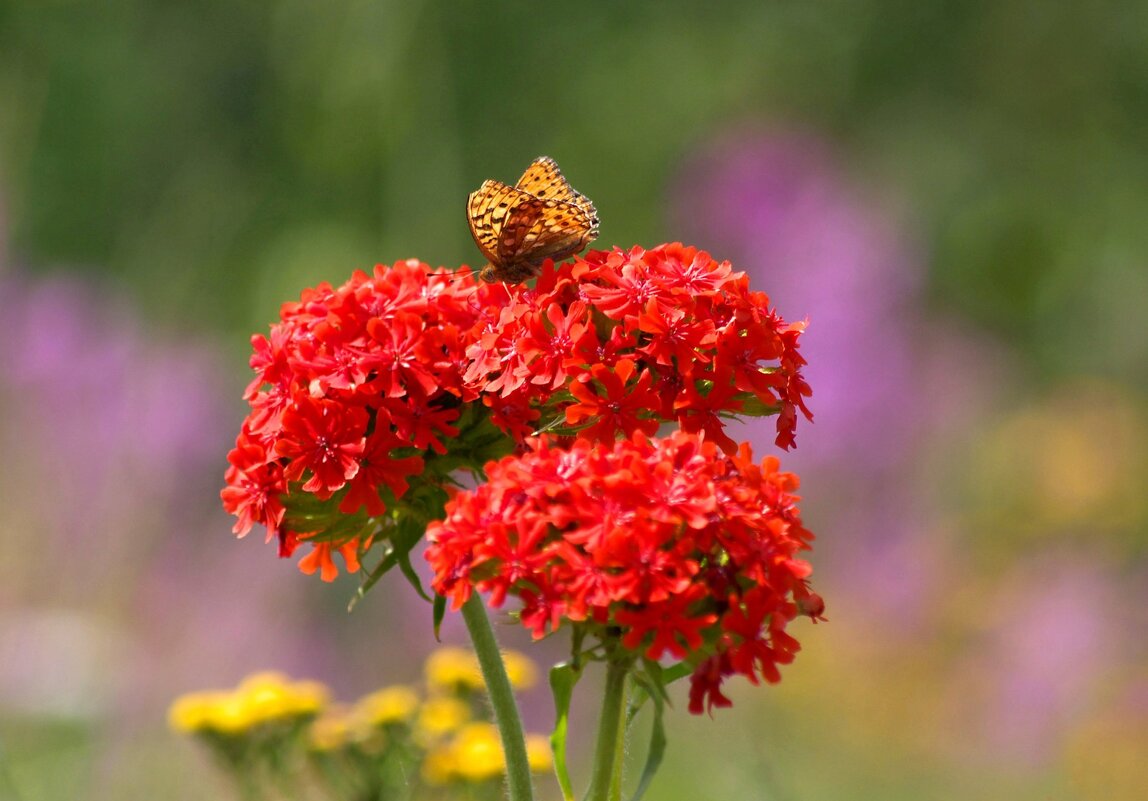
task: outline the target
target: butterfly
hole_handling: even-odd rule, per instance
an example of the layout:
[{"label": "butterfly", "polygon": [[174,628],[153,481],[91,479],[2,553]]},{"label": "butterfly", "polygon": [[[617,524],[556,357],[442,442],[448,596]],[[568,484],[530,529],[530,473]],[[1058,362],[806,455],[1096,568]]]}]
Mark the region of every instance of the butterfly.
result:
[{"label": "butterfly", "polygon": [[597,237],[599,221],[593,203],[571,187],[552,158],[543,156],[533,160],[514,187],[495,180],[487,180],[467,198],[467,218],[473,238],[488,263],[479,273],[479,277],[488,282],[518,283],[538,275],[545,259],[560,260],[579,252]]}]

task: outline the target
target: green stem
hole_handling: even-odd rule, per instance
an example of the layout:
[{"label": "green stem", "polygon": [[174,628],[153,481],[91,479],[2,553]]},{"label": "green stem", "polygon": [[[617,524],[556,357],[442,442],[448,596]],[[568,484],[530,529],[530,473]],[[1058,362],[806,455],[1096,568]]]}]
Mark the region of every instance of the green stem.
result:
[{"label": "green stem", "polygon": [[624,726],[623,713],[629,662],[612,660],[607,661],[607,671],[603,702],[594,757],[593,771],[587,801],[615,801],[620,795],[620,784],[622,760],[624,749]]},{"label": "green stem", "polygon": [[[629,726],[629,722],[624,713],[619,715],[618,732],[616,743],[614,771],[611,788],[611,801],[622,801],[622,778]],[[626,680],[628,676],[628,665],[627,670],[623,677],[621,696],[619,703],[622,710],[626,710],[629,700],[629,694],[630,682]]]},{"label": "green stem", "polygon": [[489,694],[496,722],[500,733],[507,766],[507,781],[510,801],[532,801],[533,797],[530,768],[527,757],[524,733],[516,702],[485,606],[477,593],[473,593],[462,609],[462,614],[471,638]]},{"label": "green stem", "polygon": [[237,768],[234,774],[239,787],[240,797],[246,801],[263,801],[264,795],[262,791],[258,780],[249,769]]}]

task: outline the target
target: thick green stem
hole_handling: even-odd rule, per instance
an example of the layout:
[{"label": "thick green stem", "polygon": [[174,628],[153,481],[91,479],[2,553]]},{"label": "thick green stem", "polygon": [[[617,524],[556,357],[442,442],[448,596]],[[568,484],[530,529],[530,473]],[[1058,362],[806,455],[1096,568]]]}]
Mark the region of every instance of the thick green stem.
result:
[{"label": "thick green stem", "polygon": [[[616,743],[615,764],[611,790],[611,801],[622,801],[622,783],[624,762],[627,746],[627,735],[630,729],[625,713],[619,715],[618,733]],[[628,676],[628,666],[623,678],[623,684],[620,702],[620,706],[622,710],[626,709],[629,699],[630,682],[626,680]]]},{"label": "thick green stem", "polygon": [[485,606],[476,592],[461,608],[484,678],[501,738],[507,766],[507,781],[510,801],[532,801],[533,797],[530,768],[527,757],[524,732],[516,702]]},{"label": "thick green stem", "polygon": [[630,663],[608,660],[603,702],[594,757],[593,771],[587,801],[613,801],[620,796],[622,758],[624,753],[624,728],[623,714],[627,679]]}]

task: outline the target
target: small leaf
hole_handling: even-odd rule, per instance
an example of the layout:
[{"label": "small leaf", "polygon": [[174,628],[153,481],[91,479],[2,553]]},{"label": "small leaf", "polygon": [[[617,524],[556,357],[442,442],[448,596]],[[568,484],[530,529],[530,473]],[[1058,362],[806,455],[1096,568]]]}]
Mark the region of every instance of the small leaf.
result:
[{"label": "small leaf", "polygon": [[574,688],[580,678],[581,670],[562,662],[551,669],[549,675],[549,681],[555,703],[556,715],[556,724],[550,738],[550,743],[554,758],[554,769],[565,801],[573,801],[574,795],[566,761],[566,746],[569,710]]},{"label": "small leaf", "polygon": [[397,564],[398,558],[396,551],[392,549],[368,575],[362,582],[348,606],[348,612],[352,611],[359,601],[363,599],[368,591],[391,569]]},{"label": "small leaf", "polygon": [[661,685],[663,688],[676,681],[689,675],[694,671],[695,667],[686,662],[682,662],[665,669],[661,673]]},{"label": "small leaf", "polygon": [[417,593],[426,601],[431,602],[431,597],[425,592],[420,579],[412,565],[409,557],[410,551],[408,550],[398,554],[397,558],[400,570]]},{"label": "small leaf", "polygon": [[635,675],[635,679],[648,697],[654,701],[654,718],[646,761],[638,784],[630,801],[640,801],[664,758],[666,743],[663,718],[665,703],[665,692],[660,673],[655,677],[648,673],[644,675]]},{"label": "small leaf", "polygon": [[446,597],[441,595],[436,594],[433,601],[433,629],[436,642],[441,642],[440,633],[441,625],[445,616],[447,601]]}]

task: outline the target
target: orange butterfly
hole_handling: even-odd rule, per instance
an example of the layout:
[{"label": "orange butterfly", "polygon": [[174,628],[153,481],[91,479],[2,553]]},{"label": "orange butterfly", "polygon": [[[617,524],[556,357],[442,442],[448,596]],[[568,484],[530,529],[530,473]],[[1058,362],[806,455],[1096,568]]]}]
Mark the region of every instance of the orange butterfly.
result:
[{"label": "orange butterfly", "polygon": [[473,238],[488,263],[479,273],[479,277],[488,282],[518,283],[539,275],[544,259],[561,260],[582,250],[598,236],[598,217],[592,202],[570,186],[552,158],[542,156],[532,162],[514,187],[489,179],[467,198],[467,216]]}]

